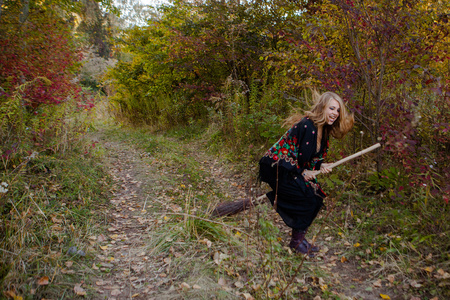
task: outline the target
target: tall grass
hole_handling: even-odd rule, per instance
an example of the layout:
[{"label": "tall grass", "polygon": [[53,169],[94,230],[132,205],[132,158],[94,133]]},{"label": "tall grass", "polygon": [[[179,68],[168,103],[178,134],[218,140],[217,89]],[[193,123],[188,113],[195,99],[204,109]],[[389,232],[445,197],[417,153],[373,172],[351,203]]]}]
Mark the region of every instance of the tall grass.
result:
[{"label": "tall grass", "polygon": [[100,227],[96,226],[103,221],[95,211],[107,198],[109,178],[98,160],[101,150],[96,144],[85,139],[85,133],[92,128],[92,111],[79,107],[79,102],[74,99],[69,99],[59,105],[42,105],[34,110],[22,105],[21,90],[26,86],[20,86],[16,94],[9,99],[14,103],[4,102],[0,103],[0,117],[2,125],[0,135],[2,139],[1,148],[0,184],[4,187],[0,190],[0,289],[9,295],[29,295],[28,298],[53,298],[62,296],[73,297],[73,283],[79,283],[88,271],[85,264],[89,261],[90,245],[87,239]]}]

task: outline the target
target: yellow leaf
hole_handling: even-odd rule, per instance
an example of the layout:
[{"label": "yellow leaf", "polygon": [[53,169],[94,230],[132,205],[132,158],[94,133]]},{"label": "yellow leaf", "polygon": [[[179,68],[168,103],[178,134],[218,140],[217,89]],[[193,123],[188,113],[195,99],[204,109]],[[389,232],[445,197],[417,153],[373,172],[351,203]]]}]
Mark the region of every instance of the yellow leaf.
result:
[{"label": "yellow leaf", "polygon": [[387,300],[391,299],[389,296],[384,294],[380,294],[380,296],[382,299],[386,299]]},{"label": "yellow leaf", "polygon": [[10,290],[12,291],[8,291],[4,292],[4,295],[8,297],[8,298],[12,298],[14,300],[23,300],[23,297],[19,295],[16,295],[14,291]]},{"label": "yellow leaf", "polygon": [[360,243],[356,243],[352,246],[356,247],[360,247],[362,245]]},{"label": "yellow leaf", "polygon": [[342,256],[341,259],[341,263],[343,263],[348,260],[347,259],[345,256]]}]

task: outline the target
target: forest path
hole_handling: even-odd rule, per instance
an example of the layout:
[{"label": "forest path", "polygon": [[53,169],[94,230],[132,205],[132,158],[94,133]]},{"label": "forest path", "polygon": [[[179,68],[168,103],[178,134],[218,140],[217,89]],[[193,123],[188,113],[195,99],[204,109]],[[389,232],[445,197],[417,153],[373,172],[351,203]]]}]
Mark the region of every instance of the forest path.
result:
[{"label": "forest path", "polygon": [[[195,242],[184,237],[180,238],[189,229],[182,214],[195,214],[206,207],[195,203],[196,199],[207,199],[211,205],[244,197],[252,187],[261,193],[249,179],[235,171],[236,167],[206,153],[204,143],[195,139],[184,141],[153,136],[146,137],[147,141],[141,143],[132,137],[130,133],[122,132],[120,139],[101,130],[93,138],[104,150],[104,164],[114,181],[113,196],[110,200],[112,205],[103,213],[107,222],[106,231],[91,239],[100,246],[92,267],[98,275],[89,283],[96,295],[95,299],[254,299],[277,297],[271,292],[263,291],[258,286],[264,287],[265,281],[247,274],[259,271],[261,263],[267,264],[267,259],[247,258],[245,273],[239,258],[227,262],[230,253],[242,255],[239,249],[227,251],[225,247],[235,247],[201,237]],[[395,299],[387,281],[383,282],[373,276],[356,261],[350,261],[344,257],[341,240],[329,226],[325,226],[318,240],[322,250],[316,258],[306,260],[305,265],[290,288],[302,299],[381,299],[379,294],[389,294]],[[281,231],[278,235],[286,257],[279,259],[280,271],[273,271],[275,279],[268,286],[273,291],[278,279],[276,275],[283,276],[283,264],[295,268],[300,256],[288,253],[289,230],[275,213],[266,206],[266,215]],[[245,228],[251,239],[247,239],[247,251],[260,248],[261,237],[255,232],[260,217],[259,207],[267,205],[260,205],[257,209],[234,216],[230,221],[235,228]],[[324,218],[326,213],[322,212],[318,219]],[[218,276],[223,272],[230,276]],[[178,219],[172,219],[178,214]]]},{"label": "forest path", "polygon": [[[91,137],[94,142],[98,142],[98,146],[104,149],[103,163],[114,182],[112,189],[113,196],[110,200],[111,206],[101,214],[105,215],[107,231],[91,239],[98,244],[101,251],[97,253],[93,267],[98,273],[97,277],[91,284],[97,295],[95,299],[183,299],[181,284],[171,270],[171,258],[174,254],[165,252],[154,254],[153,248],[165,238],[170,239],[170,233],[164,238],[164,232],[168,218],[165,213],[175,213],[183,210],[171,195],[192,187],[189,183],[189,175],[180,175],[176,161],[166,161],[160,157],[156,158],[154,154],[160,146],[156,146],[153,153],[147,152],[141,146],[122,139],[115,138],[101,129]],[[224,187],[229,185],[229,179],[223,177],[224,171],[217,158],[206,157],[202,152],[200,164],[210,172],[217,173],[211,181],[215,185]],[[201,148],[200,144],[190,144],[177,148],[177,154],[184,152],[186,147],[191,147],[190,154],[197,153],[194,148]],[[236,189],[232,191],[228,188],[230,194],[225,197],[236,198],[246,195]],[[186,254],[174,253],[178,257]],[[197,155],[196,160],[201,156]]]},{"label": "forest path", "polygon": [[[151,284],[157,281],[164,268],[163,260],[158,261],[153,257],[147,254],[147,245],[148,233],[155,225],[153,216],[146,213],[144,206],[150,195],[145,195],[144,188],[150,184],[155,188],[157,181],[156,170],[150,165],[143,162],[144,154],[128,143],[109,141],[100,135],[98,140],[106,151],[105,160],[110,175],[115,183],[113,197],[110,201],[113,205],[105,214],[108,224],[107,232],[97,237],[102,252],[98,253],[95,261],[102,274],[95,282],[96,289],[100,299],[144,299],[151,292]],[[153,202],[151,198],[147,208],[151,208]]]}]

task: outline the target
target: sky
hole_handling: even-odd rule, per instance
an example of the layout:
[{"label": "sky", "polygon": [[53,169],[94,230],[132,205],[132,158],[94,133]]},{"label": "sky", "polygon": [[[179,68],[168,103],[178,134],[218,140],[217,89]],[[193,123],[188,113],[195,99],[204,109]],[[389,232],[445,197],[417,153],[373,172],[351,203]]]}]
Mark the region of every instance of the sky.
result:
[{"label": "sky", "polygon": [[167,2],[169,1],[159,0],[141,0],[141,2],[142,4],[153,5],[161,3]]}]

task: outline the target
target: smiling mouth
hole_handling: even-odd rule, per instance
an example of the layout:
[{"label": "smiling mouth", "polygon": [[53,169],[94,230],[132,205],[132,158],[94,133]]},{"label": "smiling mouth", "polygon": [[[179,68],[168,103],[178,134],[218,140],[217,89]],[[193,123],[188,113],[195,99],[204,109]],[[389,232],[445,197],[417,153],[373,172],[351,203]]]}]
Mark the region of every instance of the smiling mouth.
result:
[{"label": "smiling mouth", "polygon": [[331,117],[330,115],[329,120],[332,124],[336,119],[336,117]]}]

